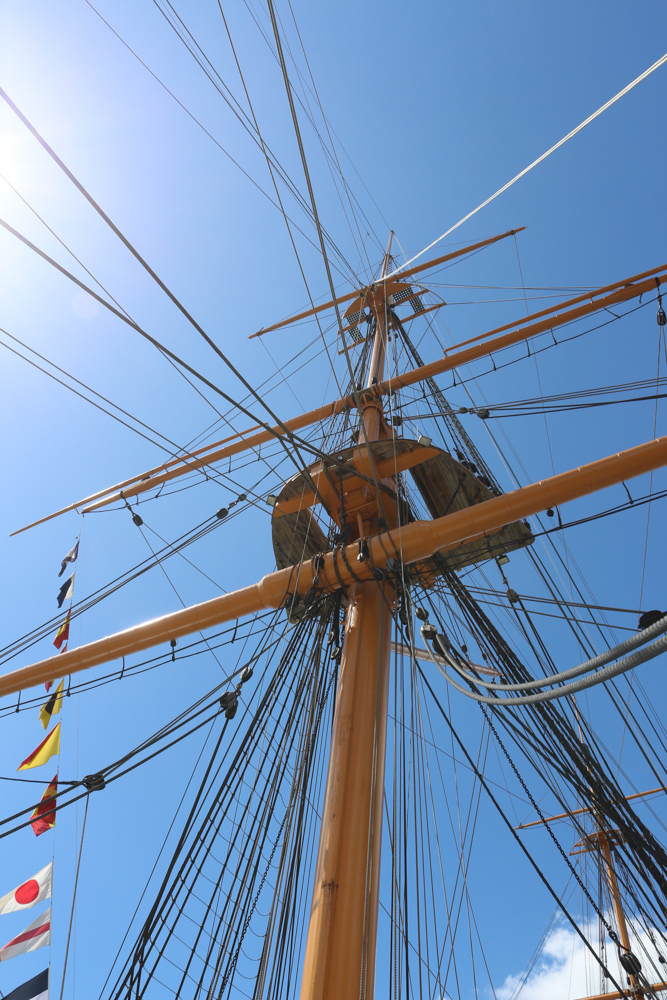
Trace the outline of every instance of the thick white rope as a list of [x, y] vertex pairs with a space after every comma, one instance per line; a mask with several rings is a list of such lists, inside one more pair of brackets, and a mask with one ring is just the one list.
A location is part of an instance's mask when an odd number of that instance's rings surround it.
[[[667, 650], [667, 636], [663, 636], [642, 649], [637, 650], [623, 659], [589, 675], [558, 688], [548, 691], [543, 691], [528, 695], [503, 698], [481, 695], [459, 685], [436, 660], [430, 649], [428, 651], [437, 668], [451, 686], [470, 699], [486, 704], [504, 708], [537, 703], [571, 696], [581, 691], [612, 679], [659, 655]], [[450, 658], [444, 657], [446, 663]]]
[[492, 689], [496, 691], [507, 691], [511, 692], [524, 691], [545, 687], [571, 680], [580, 675], [597, 669], [644, 644], [657, 638], [667, 632], [667, 615], [662, 619], [616, 646], [577, 666], [553, 675], [516, 684], [490, 683], [469, 674], [451, 657], [446, 657], [446, 662], [450, 665], [465, 679], [486, 688]]
[[496, 198], [503, 193], [526, 174], [589, 124], [667, 61], [667, 52], [644, 72], [553, 146], [493, 194], [435, 240], [424, 249], [390, 273], [386, 278], [391, 278], [409, 266]]

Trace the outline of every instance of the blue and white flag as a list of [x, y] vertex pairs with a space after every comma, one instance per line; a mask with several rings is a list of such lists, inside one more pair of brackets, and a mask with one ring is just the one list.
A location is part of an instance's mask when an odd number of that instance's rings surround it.
[[18, 987], [9, 994], [5, 994], [5, 1000], [48, 1000], [49, 980], [49, 970], [46, 969], [27, 982]]
[[74, 586], [75, 572], [71, 576], [61, 587], [57, 597], [57, 603], [59, 608], [63, 606], [64, 601], [69, 599], [73, 596], [74, 590]]
[[62, 560], [60, 572], [58, 574], [59, 577], [62, 576], [66, 569], [68, 564], [75, 562], [78, 556], [79, 541], [77, 540], [74, 547], [70, 551]]

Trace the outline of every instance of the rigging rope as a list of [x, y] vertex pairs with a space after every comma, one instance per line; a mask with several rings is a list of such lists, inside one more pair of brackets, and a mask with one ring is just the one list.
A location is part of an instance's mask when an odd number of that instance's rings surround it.
[[394, 270], [388, 277], [392, 277], [402, 271], [495, 199], [589, 124], [667, 61], [667, 54], [665, 54], [629, 84], [543, 154], [535, 160], [483, 202], [447, 230], [439, 237], [421, 251]]
[[[601, 960], [571, 914], [546, 877], [518, 835], [514, 830], [510, 821], [490, 789], [483, 775], [476, 767], [447, 715], [436, 696], [418, 662], [415, 666], [458, 745], [468, 761], [469, 766], [474, 769], [477, 778], [520, 848], [546, 888], [570, 923], [576, 933], [623, 997], [628, 995], [616, 981]], [[612, 936], [617, 937], [612, 930]]]
[[[521, 705], [529, 705], [570, 696], [578, 692], [603, 683], [667, 651], [667, 636], [662, 638], [620, 661], [601, 670], [586, 678], [582, 678], [555, 690], [506, 699], [482, 695], [461, 686], [444, 670], [429, 648], [429, 655], [439, 671], [450, 685], [465, 696], [481, 703], [505, 708]], [[464, 678], [472, 683], [482, 683], [487, 687], [495, 687], [463, 673]], [[455, 662], [446, 652], [442, 654], [450, 665], [460, 673], [458, 666], [454, 666]], [[541, 682], [537, 684], [528, 684], [527, 687], [543, 686]], [[578, 673], [581, 668], [574, 668]], [[497, 686], [502, 689], [503, 685]]]

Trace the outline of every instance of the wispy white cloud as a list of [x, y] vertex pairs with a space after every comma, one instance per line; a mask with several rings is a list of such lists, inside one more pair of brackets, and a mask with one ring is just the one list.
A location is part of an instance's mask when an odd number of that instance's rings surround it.
[[[497, 1000], [575, 1000], [600, 993], [603, 987], [600, 967], [579, 936], [569, 926], [559, 925], [548, 939], [536, 963], [520, 987], [525, 973], [510, 974], [495, 991]], [[655, 949], [645, 932], [638, 927], [631, 927], [631, 940], [636, 943], [638, 938], [653, 960], [657, 969], [661, 969]], [[622, 986], [626, 981], [625, 974], [620, 971], [615, 947], [609, 942], [607, 948], [607, 965], [610, 972]], [[649, 982], [655, 982], [656, 974], [638, 944], [633, 943]], [[591, 943], [597, 941], [597, 925], [581, 925], [583, 932]], [[608, 981], [603, 985], [606, 991], [614, 990], [613, 985]]]

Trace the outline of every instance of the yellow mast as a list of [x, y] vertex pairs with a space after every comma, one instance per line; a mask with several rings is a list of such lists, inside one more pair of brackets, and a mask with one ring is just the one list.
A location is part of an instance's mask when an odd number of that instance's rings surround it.
[[[349, 592], [344, 641], [333, 726], [322, 821], [302, 979], [301, 1000], [373, 1000], [380, 870], [385, 757], [393, 598], [393, 586], [373, 580], [354, 584]], [[360, 442], [352, 463], [365, 469], [373, 460], [365, 445], [387, 435], [380, 400], [362, 401]], [[366, 388], [382, 380], [388, 326], [387, 301], [381, 284], [372, 301], [376, 328]], [[386, 275], [390, 258], [391, 236], [383, 263], [382, 278]], [[371, 523], [368, 519], [361, 524], [364, 538], [370, 533]]]

